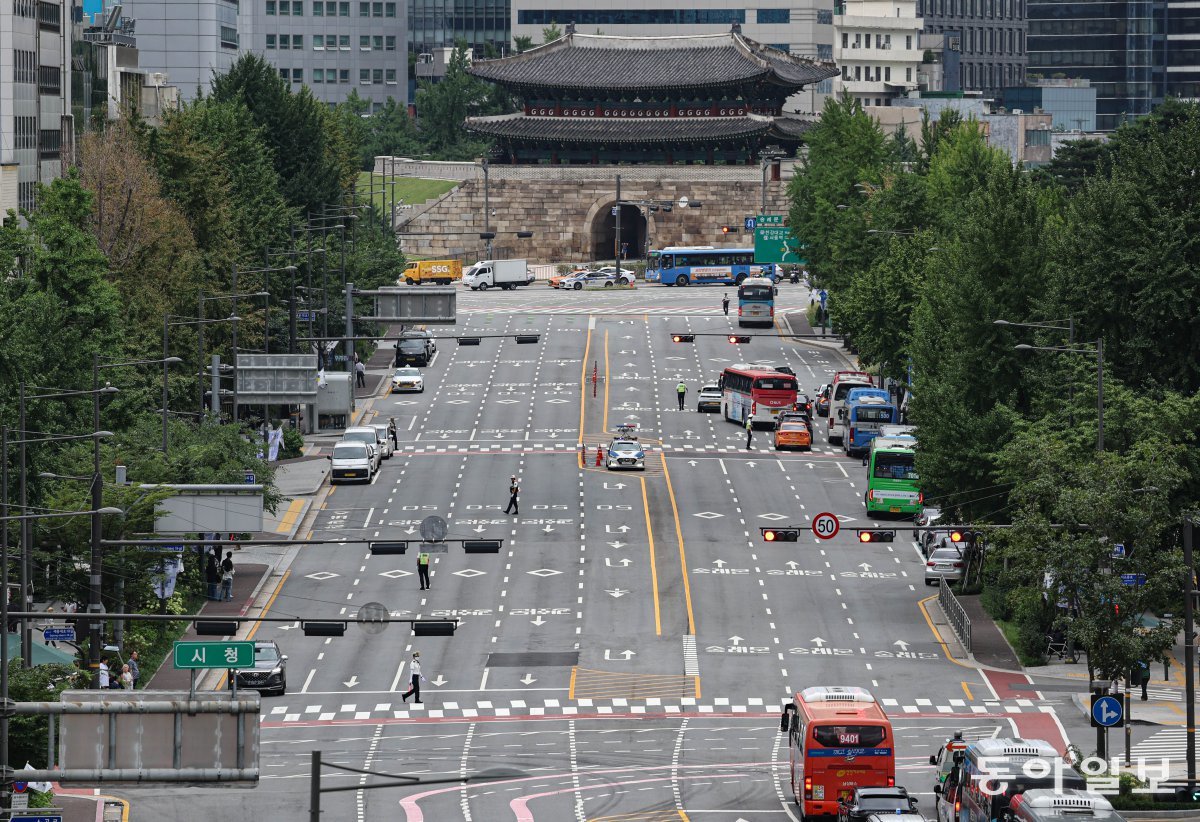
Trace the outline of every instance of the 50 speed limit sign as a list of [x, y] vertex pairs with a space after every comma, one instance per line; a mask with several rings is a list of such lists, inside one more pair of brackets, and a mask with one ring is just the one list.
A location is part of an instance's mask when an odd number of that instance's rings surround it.
[[833, 513], [823, 512], [814, 517], [811, 528], [816, 537], [823, 539], [831, 539], [836, 536], [840, 528], [840, 524], [838, 519]]

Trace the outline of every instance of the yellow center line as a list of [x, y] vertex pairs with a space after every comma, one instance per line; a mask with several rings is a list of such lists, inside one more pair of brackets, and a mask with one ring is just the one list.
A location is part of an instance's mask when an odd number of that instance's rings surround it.
[[587, 359], [589, 359], [591, 330], [590, 327], [587, 332], [581, 372], [581, 398], [579, 424], [579, 440], [578, 457], [579, 469], [583, 468], [585, 463], [583, 447], [585, 432], [585, 418], [587, 382]]
[[970, 690], [966, 681], [962, 681], [961, 684], [964, 692], [966, 696], [969, 701], [973, 701], [973, 696]]
[[575, 689], [576, 679], [578, 671], [578, 666], [572, 668], [571, 673], [568, 698], [572, 700], [575, 699]]
[[605, 388], [603, 412], [603, 421], [602, 430], [608, 432], [609, 388], [610, 378], [609, 355], [609, 349], [608, 344], [609, 332], [605, 329], [604, 336], [605, 378]]
[[661, 621], [661, 612], [657, 576], [654, 541], [648, 504], [646, 482], [644, 478], [639, 478], [643, 502], [647, 536], [649, 544], [649, 552], [656, 632], [657, 636], [662, 636]]
[[[272, 594], [260, 613], [258, 618], [253, 624], [244, 641], [252, 641], [259, 627], [262, 623], [262, 618], [266, 616], [269, 612], [291, 572], [290, 568], [284, 573]], [[219, 679], [216, 688], [218, 691], [224, 689], [227, 680], [228, 672], [223, 672]]]
[[686, 557], [685, 547], [677, 503], [674, 493], [665, 455], [660, 455], [667, 486], [668, 494], [671, 505], [677, 538], [688, 619], [688, 634], [694, 636], [696, 633], [695, 622]]

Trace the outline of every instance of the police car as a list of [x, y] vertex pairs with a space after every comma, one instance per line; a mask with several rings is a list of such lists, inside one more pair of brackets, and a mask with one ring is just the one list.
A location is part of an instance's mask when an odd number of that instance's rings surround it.
[[623, 426], [618, 429], [618, 434], [609, 443], [606, 449], [606, 469], [611, 470], [645, 470], [645, 453], [644, 448], [634, 434], [631, 426]]

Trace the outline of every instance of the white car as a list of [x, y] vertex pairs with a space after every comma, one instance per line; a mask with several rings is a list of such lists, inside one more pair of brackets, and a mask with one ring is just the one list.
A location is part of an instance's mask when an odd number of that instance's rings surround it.
[[720, 388], [716, 385], [705, 385], [700, 389], [697, 399], [697, 412], [718, 412], [721, 410], [722, 392]]
[[362, 442], [368, 445], [372, 454], [372, 473], [376, 472], [381, 468], [382, 452], [379, 433], [371, 426], [358, 426], [345, 429], [342, 441]]
[[362, 441], [343, 441], [335, 444], [331, 457], [331, 469], [330, 480], [332, 484], [347, 480], [370, 482], [374, 472], [375, 460], [371, 446]]
[[597, 268], [593, 273], [612, 277], [620, 284], [627, 285], [633, 283], [636, 278], [636, 274], [633, 270], [621, 268], [619, 274], [615, 267], [610, 265]]
[[370, 427], [374, 428], [381, 437], [381, 453], [382, 459], [390, 459], [393, 453], [393, 448], [391, 439], [389, 435], [389, 426], [385, 423], [371, 423]]
[[392, 378], [391, 393], [410, 392], [424, 393], [423, 374], [417, 367], [397, 367]]
[[645, 454], [644, 449], [638, 440], [626, 438], [615, 438], [609, 444], [607, 449], [606, 468], [610, 470], [622, 469], [639, 470], [645, 471]]

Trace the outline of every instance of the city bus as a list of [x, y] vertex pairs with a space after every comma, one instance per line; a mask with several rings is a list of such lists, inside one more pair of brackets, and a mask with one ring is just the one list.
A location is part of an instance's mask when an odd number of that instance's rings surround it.
[[869, 373], [858, 371], [837, 371], [831, 384], [829, 402], [827, 437], [830, 443], [841, 441], [842, 435], [841, 424], [844, 416], [846, 398], [851, 390], [855, 388], [874, 387], [873, 377]]
[[771, 327], [774, 323], [774, 308], [775, 286], [773, 281], [764, 277], [752, 277], [744, 279], [738, 287], [738, 327], [757, 325]]
[[744, 425], [747, 417], [751, 418], [755, 427], [773, 427], [775, 419], [782, 411], [794, 410], [798, 395], [797, 381], [795, 376], [775, 371], [768, 367], [743, 364], [727, 367], [718, 381], [718, 386], [722, 393], [721, 410], [725, 419]]
[[1037, 739], [989, 738], [970, 743], [965, 751], [960, 786], [961, 811], [958, 822], [996, 822], [1003, 819], [1013, 798], [1031, 789], [1052, 789], [1057, 792], [1072, 789], [1087, 791], [1087, 783], [1084, 777], [1062, 758], [1049, 742]]
[[1048, 789], [1036, 788], [1012, 797], [1005, 815], [1005, 822], [1124, 822], [1124, 818], [1114, 809], [1108, 799], [1097, 793], [1075, 789], [1064, 789], [1061, 793]]
[[894, 424], [898, 419], [898, 410], [887, 391], [874, 388], [855, 388], [848, 393], [846, 411], [843, 422], [843, 447], [846, 454], [853, 456], [865, 453], [884, 425]]
[[856, 787], [895, 787], [895, 753], [893, 731], [887, 715], [869, 692], [861, 687], [835, 686], [809, 687], [796, 694], [792, 702], [784, 706], [780, 731], [787, 733], [792, 791], [804, 818], [821, 815], [836, 816], [839, 810], [839, 799], [849, 799]]
[[647, 282], [659, 282], [664, 285], [686, 286], [692, 284], [740, 285], [745, 279], [752, 277], [765, 277], [777, 281], [777, 267], [770, 263], [759, 264], [754, 262], [754, 248], [718, 248], [710, 246], [695, 246], [691, 247], [669, 247], [650, 253], [645, 278]]
[[867, 514], [884, 513], [911, 515], [918, 515], [923, 507], [923, 495], [919, 487], [919, 480], [915, 467], [915, 450], [917, 442], [914, 437], [887, 437], [877, 436], [871, 441], [869, 453], [865, 460], [868, 467], [868, 478], [864, 501]]

